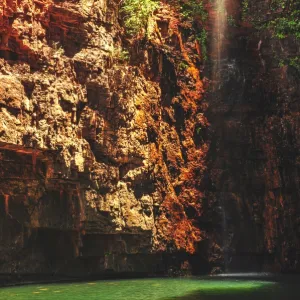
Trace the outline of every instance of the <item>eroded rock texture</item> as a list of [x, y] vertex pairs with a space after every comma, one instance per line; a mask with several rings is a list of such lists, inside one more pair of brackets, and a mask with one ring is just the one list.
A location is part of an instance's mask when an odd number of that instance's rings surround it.
[[[202, 139], [196, 137], [198, 127], [205, 128], [208, 124], [201, 105], [203, 86], [198, 68], [201, 60], [198, 43], [183, 36], [179, 16], [168, 4], [163, 4], [149, 24], [149, 40], [128, 41], [123, 38], [124, 29], [119, 25], [118, 3], [111, 0], [37, 1], [31, 0], [6, 1], [0, 7], [0, 126], [1, 170], [0, 273], [39, 273], [83, 275], [112, 270], [119, 272], [165, 272], [169, 266], [162, 259], [162, 253], [194, 253], [196, 245], [204, 236], [194, 222], [201, 213], [201, 194], [200, 183], [205, 166], [204, 161], [208, 146]], [[130, 53], [130, 63], [124, 59], [126, 48]], [[193, 30], [187, 26], [185, 33]]]
[[[230, 17], [221, 56], [217, 58], [214, 48], [208, 49], [209, 60], [204, 64], [204, 52], [195, 31], [201, 32], [204, 24], [198, 17], [192, 22], [181, 17], [175, 2], [163, 1], [149, 20], [146, 37], [127, 38], [120, 15], [118, 1], [108, 0], [17, 0], [4, 0], [0, 7], [0, 273], [13, 274], [89, 275], [109, 271], [158, 273], [182, 268], [189, 269], [187, 259], [197, 272], [228, 270], [244, 270], [299, 271], [299, 222], [298, 129], [299, 71], [296, 67], [279, 64], [280, 56], [285, 59], [299, 55], [299, 42], [292, 37], [282, 40], [274, 39], [270, 30], [258, 30], [242, 16], [241, 1], [226, 1], [227, 13]], [[249, 0], [249, 16], [270, 15], [267, 1]], [[213, 3], [207, 2], [209, 16], [205, 25], [211, 42], [217, 37], [213, 23], [217, 15]], [[214, 66], [217, 59], [221, 60], [217, 75]]]

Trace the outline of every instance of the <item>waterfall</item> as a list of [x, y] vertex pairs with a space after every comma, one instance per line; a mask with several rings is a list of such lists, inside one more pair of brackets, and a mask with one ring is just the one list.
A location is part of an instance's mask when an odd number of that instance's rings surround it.
[[[212, 39], [212, 60], [213, 64], [212, 69], [212, 76], [214, 96], [218, 98], [222, 101], [223, 96], [221, 90], [222, 82], [222, 78], [221, 74], [224, 62], [226, 58], [226, 41], [227, 21], [226, 0], [214, 0], [213, 24]], [[222, 228], [222, 232], [221, 236], [224, 259], [224, 268], [225, 274], [228, 270], [229, 261], [228, 252], [228, 229], [227, 220], [224, 197], [223, 193], [221, 191], [219, 201], [220, 215], [222, 220], [221, 223]]]
[[213, 31], [212, 34], [212, 53], [214, 58], [213, 61], [213, 74], [214, 90], [218, 85], [219, 80], [220, 82], [220, 76], [222, 65], [222, 61], [225, 55], [226, 50], [225, 47], [225, 36], [227, 29], [227, 14], [225, 4], [225, 0], [215, 0], [214, 7]]

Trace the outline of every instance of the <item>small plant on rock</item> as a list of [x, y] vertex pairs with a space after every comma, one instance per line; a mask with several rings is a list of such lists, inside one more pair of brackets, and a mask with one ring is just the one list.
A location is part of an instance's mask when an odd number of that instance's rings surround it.
[[178, 67], [180, 71], [184, 71], [189, 67], [188, 63], [187, 63], [183, 61], [181, 61], [178, 65]]
[[199, 42], [201, 46], [203, 60], [206, 61], [208, 59], [207, 54], [207, 32], [204, 28], [197, 34], [196, 38]]
[[124, 0], [123, 4], [121, 8], [121, 13], [124, 13], [125, 25], [128, 33], [132, 35], [136, 35], [143, 29], [147, 28], [148, 23], [149, 19], [155, 10], [159, 7], [159, 3], [155, 0]]
[[232, 15], [229, 15], [227, 18], [227, 22], [229, 26], [233, 27], [237, 27], [236, 21], [235, 20]]
[[52, 45], [53, 50], [54, 48], [54, 57], [61, 57], [65, 53], [63, 48], [59, 42], [54, 42]]
[[120, 62], [124, 62], [129, 61], [130, 57], [130, 55], [128, 51], [123, 49], [120, 47], [114, 47], [113, 45], [109, 47], [108, 46], [106, 50], [109, 54], [110, 59], [116, 61], [116, 60]]
[[289, 35], [293, 35], [298, 39], [300, 39], [300, 10], [295, 10], [290, 14], [285, 16], [279, 17], [269, 23], [268, 27], [274, 31], [274, 36], [280, 39], [282, 39], [288, 36]]
[[193, 0], [185, 1], [181, 0], [180, 3], [182, 17], [192, 19], [199, 17], [204, 21], [206, 20], [208, 14], [205, 8], [202, 0]]

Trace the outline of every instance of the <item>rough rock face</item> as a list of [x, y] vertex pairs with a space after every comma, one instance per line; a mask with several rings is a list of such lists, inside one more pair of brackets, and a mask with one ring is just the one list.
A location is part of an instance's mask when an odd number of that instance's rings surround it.
[[[191, 22], [183, 21], [175, 6], [163, 1], [148, 25], [146, 38], [129, 39], [125, 34], [117, 0], [42, 0], [4, 0], [0, 7], [0, 274], [63, 274], [82, 275], [103, 273], [109, 271], [159, 273], [178, 268], [188, 269], [188, 260], [199, 273], [214, 269], [299, 271], [299, 240], [298, 127], [299, 71], [291, 66], [279, 66], [274, 57], [299, 55], [299, 42], [289, 36], [282, 41], [273, 39], [269, 30], [258, 32], [252, 25], [241, 19], [241, 1], [227, 1], [227, 9], [238, 26], [228, 26], [219, 75], [212, 74], [215, 52], [210, 48], [210, 61], [204, 64], [202, 51]], [[257, 8], [268, 10], [267, 1], [249, 0], [250, 15], [263, 14]], [[207, 4], [210, 16], [206, 25], [211, 41], [214, 37], [212, 21], [216, 17], [211, 4]]]
[[[196, 245], [203, 237], [194, 220], [201, 214], [200, 187], [207, 145], [201, 140], [194, 139], [197, 127], [207, 127], [207, 122], [202, 112], [201, 101], [203, 87], [198, 68], [201, 59], [197, 42], [183, 39], [178, 14], [164, 3], [149, 25], [150, 39], [134, 42], [123, 38], [124, 29], [119, 25], [118, 3], [110, 0], [35, 1], [31, 0], [12, 1], [6, 0], [0, 6], [0, 178], [1, 231], [0, 240], [0, 273], [91, 274], [112, 270], [119, 272], [164, 272], [170, 267], [162, 257], [163, 253], [194, 253]], [[130, 62], [126, 61], [124, 47], [130, 50]], [[187, 63], [183, 68], [180, 64], [183, 60]]]

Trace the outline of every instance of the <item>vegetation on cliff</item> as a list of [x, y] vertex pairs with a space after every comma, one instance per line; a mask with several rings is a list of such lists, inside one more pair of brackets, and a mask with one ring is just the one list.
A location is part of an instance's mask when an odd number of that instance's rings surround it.
[[[274, 41], [289, 40], [297, 44], [300, 39], [300, 5], [298, 0], [272, 0], [270, 3], [266, 14], [258, 10], [253, 6], [257, 3], [255, 1], [243, 0], [242, 4], [243, 20], [248, 22], [254, 26], [258, 31], [260, 33], [264, 32], [269, 34]], [[281, 51], [281, 53], [277, 53], [275, 57], [276, 61], [278, 61], [278, 65], [281, 67], [285, 65], [288, 65], [300, 70], [299, 57], [297, 54], [286, 53], [285, 51]]]
[[274, 12], [274, 16], [271, 21], [267, 22], [267, 27], [273, 31], [274, 36], [280, 39], [282, 39], [290, 35], [294, 36], [298, 39], [300, 39], [300, 5], [294, 0], [290, 1], [286, 0], [278, 0], [272, 2], [271, 10]]
[[158, 1], [154, 0], [125, 0], [122, 6], [121, 11], [125, 16], [125, 26], [129, 34], [133, 35], [137, 35], [141, 30], [146, 29], [147, 25], [148, 25], [149, 19], [153, 13], [159, 6]]
[[[201, 213], [201, 201], [202, 195], [199, 188], [205, 166], [205, 157], [207, 150], [207, 145], [203, 142], [197, 145], [194, 139], [195, 131], [207, 126], [207, 120], [203, 117], [201, 101], [203, 90], [203, 85], [200, 74], [199, 66], [207, 57], [207, 33], [204, 25], [208, 15], [203, 0], [187, 1], [183, 0], [165, 1], [144, 0], [140, 2], [135, 0], [124, 0], [121, 9], [121, 14], [124, 18], [124, 25], [127, 33], [130, 38], [131, 43], [138, 45], [139, 53], [135, 53], [135, 57], [147, 52], [151, 64], [151, 68], [158, 69], [159, 76], [153, 77], [163, 86], [167, 83], [172, 90], [166, 95], [162, 95], [162, 104], [163, 116], [172, 112], [182, 112], [181, 120], [177, 120], [177, 124], [187, 122], [179, 126], [164, 117], [160, 126], [167, 126], [174, 137], [182, 140], [182, 145], [176, 148], [176, 154], [172, 153], [175, 149], [173, 144], [168, 145], [168, 138], [160, 133], [160, 139], [167, 141], [159, 146], [164, 155], [159, 154], [154, 157], [156, 165], [160, 166], [164, 183], [157, 183], [166, 193], [160, 207], [157, 218], [160, 232], [166, 241], [159, 246], [159, 250], [172, 249], [182, 250], [192, 253], [196, 251], [196, 244], [206, 235], [196, 226], [196, 221]], [[156, 54], [159, 58], [157, 63], [154, 59], [153, 52], [148, 52], [149, 48], [155, 49]], [[168, 105], [164, 104], [164, 98], [171, 98]], [[140, 11], [140, 6], [143, 6], [143, 11]], [[178, 118], [174, 115], [174, 119]]]
[[181, 13], [184, 18], [192, 19], [201, 19], [202, 21], [206, 20], [208, 13], [207, 15], [207, 10], [205, 9], [204, 2], [201, 0], [192, 0], [188, 1], [180, 0], [178, 1], [178, 5], [180, 6]]
[[[156, 0], [125, 0], [121, 5], [121, 10], [119, 11], [123, 14], [124, 20], [124, 24], [128, 34], [133, 36], [137, 36], [140, 33], [144, 34], [147, 30], [150, 18], [154, 15], [155, 10], [159, 8], [161, 4]], [[201, 24], [200, 29], [196, 26], [197, 31], [196, 35], [196, 39], [200, 42], [202, 47], [206, 49], [203, 51], [205, 59], [207, 58], [206, 53], [207, 34], [205, 29], [203, 25], [207, 18], [208, 13], [203, 0], [193, 0], [189, 1], [183, 0], [177, 0], [173, 1], [165, 1], [170, 2], [174, 5], [175, 10], [179, 11], [182, 19], [192, 23], [197, 22]]]
[[283, 39], [289, 36], [293, 36], [298, 39], [300, 38], [300, 6], [299, 1], [295, 0], [272, 0], [270, 4], [270, 8], [267, 15], [259, 13], [253, 14], [252, 12], [253, 8], [249, 5], [249, 0], [243, 0], [242, 4], [243, 12], [243, 18], [253, 24], [257, 28], [261, 30], [264, 29], [268, 29], [272, 31], [273, 37]]

